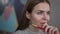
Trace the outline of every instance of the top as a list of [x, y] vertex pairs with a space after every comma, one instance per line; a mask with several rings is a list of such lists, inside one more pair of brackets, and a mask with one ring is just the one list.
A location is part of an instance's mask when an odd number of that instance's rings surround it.
[[20, 30], [19, 30], [12, 34], [43, 34], [45, 33], [41, 30], [38, 32], [34, 32], [27, 28], [28, 29], [22, 30], [24, 31]]

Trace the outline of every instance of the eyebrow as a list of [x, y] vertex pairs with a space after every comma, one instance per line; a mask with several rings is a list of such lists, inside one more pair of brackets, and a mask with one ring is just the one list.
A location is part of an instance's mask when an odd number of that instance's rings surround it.
[[[40, 11], [45, 12], [42, 10], [37, 10]], [[49, 12], [51, 11], [46, 11]]]

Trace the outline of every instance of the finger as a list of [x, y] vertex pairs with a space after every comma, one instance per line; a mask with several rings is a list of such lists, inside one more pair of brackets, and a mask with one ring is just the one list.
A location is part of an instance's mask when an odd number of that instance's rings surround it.
[[52, 34], [52, 30], [55, 29], [51, 26], [50, 25], [49, 34]]
[[59, 32], [57, 28], [55, 26], [55, 28], [52, 32], [52, 34], [59, 34]]
[[45, 34], [48, 34], [49, 30], [51, 27], [52, 26], [47, 26], [45, 29]]
[[43, 24], [42, 28], [44, 28], [49, 25], [46, 23], [44, 24]]

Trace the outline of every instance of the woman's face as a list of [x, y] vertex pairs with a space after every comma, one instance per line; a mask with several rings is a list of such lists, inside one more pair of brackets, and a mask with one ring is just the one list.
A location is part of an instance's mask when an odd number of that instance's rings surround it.
[[32, 24], [39, 25], [40, 26], [44, 24], [44, 23], [48, 23], [48, 22], [50, 19], [50, 14], [49, 16], [50, 12], [50, 7], [48, 3], [44, 2], [38, 4], [33, 8], [32, 13], [26, 13], [27, 18], [29, 19]]

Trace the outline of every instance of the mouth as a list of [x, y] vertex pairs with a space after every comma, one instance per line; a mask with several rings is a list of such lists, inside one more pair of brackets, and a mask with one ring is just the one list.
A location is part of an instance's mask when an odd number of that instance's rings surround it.
[[41, 22], [42, 25], [48, 22]]
[[40, 22], [40, 24], [44, 24], [48, 22], [47, 21], [44, 21]]

